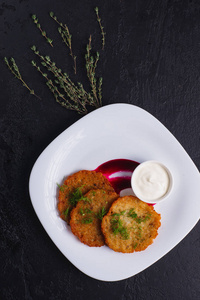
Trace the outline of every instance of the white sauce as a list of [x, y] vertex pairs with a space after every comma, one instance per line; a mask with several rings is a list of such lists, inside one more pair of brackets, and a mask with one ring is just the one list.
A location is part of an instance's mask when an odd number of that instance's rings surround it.
[[170, 178], [167, 169], [161, 164], [157, 162], [151, 161], [140, 164], [136, 169], [133, 174], [132, 181], [132, 187], [135, 194], [142, 200], [147, 201], [151, 201], [158, 200], [164, 196], [167, 192], [170, 186]]

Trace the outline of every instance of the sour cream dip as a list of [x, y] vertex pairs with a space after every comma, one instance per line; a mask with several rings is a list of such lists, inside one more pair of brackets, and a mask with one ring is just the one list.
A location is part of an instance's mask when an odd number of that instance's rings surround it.
[[131, 182], [132, 187], [133, 191], [138, 198], [143, 201], [149, 203], [156, 203], [164, 199], [168, 195], [171, 190], [172, 186], [172, 177], [170, 171], [162, 163], [155, 161], [147, 161], [140, 164], [134, 171], [132, 175]]

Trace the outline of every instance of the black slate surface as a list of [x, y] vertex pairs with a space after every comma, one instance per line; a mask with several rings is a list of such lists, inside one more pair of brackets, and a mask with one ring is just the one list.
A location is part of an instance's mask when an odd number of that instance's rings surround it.
[[[106, 46], [104, 52], [100, 51], [98, 74], [103, 76], [103, 105], [120, 102], [135, 104], [145, 109], [161, 121], [174, 135], [183, 146], [200, 170], [200, 140], [199, 136], [200, 94], [200, 2], [192, 0], [162, 1], [157, 0], [118, 1], [82, 1], [62, 0], [58, 1], [46, 0], [40, 1], [32, 0], [0, 0], [0, 89], [1, 93], [0, 102], [0, 188], [1, 201], [0, 210], [0, 264], [1, 268], [0, 279], [0, 299], [129, 299], [181, 299], [200, 299], [200, 223], [196, 225], [185, 239], [169, 253], [149, 268], [131, 278], [117, 282], [104, 282], [93, 279], [80, 272], [63, 256], [48, 236], [39, 221], [31, 204], [28, 188], [29, 176], [33, 165], [38, 156], [55, 137], [81, 117], [77, 113], [62, 108], [54, 99], [43, 80], [29, 62], [35, 57], [29, 47], [35, 43], [43, 53], [49, 54], [57, 64], [73, 77], [72, 63], [68, 51], [58, 35], [56, 25], [50, 18], [48, 12], [53, 11], [62, 22], [68, 24], [73, 37], [73, 47], [77, 57], [78, 80], [87, 85], [84, 66], [84, 54], [89, 35], [93, 36], [95, 50], [101, 47], [99, 29], [93, 7], [98, 6], [106, 34]], [[31, 95], [8, 70], [3, 61], [3, 56], [14, 57], [25, 80], [41, 98], [40, 100]], [[53, 49], [47, 44], [31, 20], [31, 14], [37, 15], [43, 28], [54, 41]]]

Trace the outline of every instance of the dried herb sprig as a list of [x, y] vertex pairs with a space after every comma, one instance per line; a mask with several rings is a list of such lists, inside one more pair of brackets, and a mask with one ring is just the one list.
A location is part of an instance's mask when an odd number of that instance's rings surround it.
[[42, 29], [38, 19], [36, 15], [32, 15], [33, 22], [35, 23], [37, 27], [40, 31], [43, 37], [45, 37], [46, 41], [52, 46], [50, 47], [53, 47], [53, 43], [52, 45], [53, 40], [47, 37], [46, 32], [43, 30]]
[[[42, 56], [34, 45], [32, 49], [36, 55], [40, 58], [41, 65], [47, 69], [52, 75], [53, 73], [53, 79], [48, 76], [36, 63], [33, 59], [32, 64], [42, 76], [46, 79], [46, 83], [50, 90], [53, 94], [57, 102], [64, 107], [68, 109], [74, 110], [81, 114], [87, 114], [87, 105], [94, 106], [97, 108], [102, 105], [102, 77], [98, 79], [98, 83], [96, 77], [96, 72], [97, 64], [99, 60], [99, 53], [97, 52], [95, 58], [91, 54], [92, 49], [91, 44], [92, 39], [90, 35], [85, 57], [86, 63], [87, 76], [89, 80], [91, 88], [90, 92], [86, 91], [83, 86], [80, 82], [74, 83], [69, 77], [67, 73], [62, 72], [62, 70], [56, 66], [55, 62], [53, 62], [49, 56]], [[54, 14], [50, 12], [50, 16], [61, 26], [59, 30], [62, 34], [64, 40], [70, 51], [70, 55], [73, 57], [74, 63], [74, 70], [76, 74], [76, 57], [73, 55], [71, 39], [72, 37], [67, 26], [59, 22]], [[22, 83], [29, 91], [30, 93], [34, 95], [40, 99], [29, 86], [25, 83], [13, 58], [11, 58], [10, 64], [6, 56], [4, 59], [8, 67], [15, 77], [19, 79]], [[32, 19], [38, 28], [49, 44], [53, 47], [53, 40], [47, 37], [46, 32], [42, 30], [36, 15], [32, 15]], [[97, 12], [98, 15], [98, 9]]]
[[43, 72], [39, 66], [38, 66], [34, 60], [32, 60], [32, 64], [42, 76], [46, 79], [47, 82], [46, 83], [48, 87], [53, 94], [57, 102], [61, 105], [67, 109], [74, 110], [78, 112], [80, 114], [86, 114], [87, 112], [86, 106], [85, 108], [83, 104], [81, 108], [78, 104], [76, 104], [70, 103], [63, 93], [60, 92], [58, 88], [53, 82], [47, 75], [47, 74]]
[[[86, 114], [87, 110], [86, 105], [96, 106], [96, 102], [93, 98], [90, 93], [87, 93], [84, 89], [82, 84], [78, 82], [77, 84], [73, 83], [69, 77], [67, 73], [63, 73], [61, 69], [56, 66], [55, 62], [52, 62], [49, 56], [42, 56], [36, 48], [36, 46], [32, 46], [33, 52], [40, 58], [42, 66], [44, 66], [48, 71], [52, 73], [54, 78], [54, 82], [46, 75], [36, 63], [35, 61], [32, 61], [32, 65], [38, 70], [47, 81], [47, 85], [53, 94], [57, 102], [68, 109], [75, 110], [81, 114]], [[58, 87], [63, 90], [64, 94], [59, 91]]]
[[4, 60], [7, 66], [11, 72], [16, 78], [22, 82], [23, 86], [27, 88], [29, 90], [30, 94], [34, 95], [35, 96], [39, 99], [41, 99], [40, 97], [35, 94], [34, 90], [29, 87], [23, 79], [20, 72], [18, 67], [16, 63], [14, 58], [12, 56], [10, 59], [10, 63], [9, 61], [6, 56], [5, 58], [4, 56]]
[[72, 57], [74, 64], [74, 72], [76, 75], [76, 57], [73, 53], [72, 48], [72, 36], [69, 31], [69, 29], [67, 25], [62, 23], [58, 21], [57, 17], [55, 16], [53, 12], [50, 12], [50, 17], [61, 27], [58, 27], [58, 32], [59, 32], [61, 36], [63, 41], [69, 49], [70, 53], [71, 58]]
[[102, 84], [103, 80], [101, 76], [99, 79], [98, 86], [98, 90], [97, 87], [97, 80], [95, 76], [97, 64], [99, 60], [99, 52], [96, 53], [96, 58], [94, 58], [91, 54], [91, 48], [92, 50], [91, 43], [92, 39], [90, 34], [89, 40], [89, 44], [88, 42], [86, 49], [87, 51], [85, 57], [86, 62], [86, 66], [87, 76], [90, 82], [91, 90], [93, 97], [94, 98], [96, 107], [98, 107], [102, 105]]
[[99, 24], [101, 32], [102, 38], [102, 50], [104, 50], [105, 44], [105, 37], [106, 33], [104, 31], [104, 27], [102, 26], [101, 19], [99, 16], [99, 11], [98, 7], [95, 7], [96, 17], [97, 15], [97, 20]]

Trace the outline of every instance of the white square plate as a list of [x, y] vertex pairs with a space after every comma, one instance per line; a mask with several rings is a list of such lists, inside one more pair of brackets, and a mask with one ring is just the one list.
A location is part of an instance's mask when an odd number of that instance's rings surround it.
[[[128, 104], [112, 104], [96, 110], [82, 118], [58, 136], [43, 152], [36, 161], [31, 173], [29, 187], [31, 200], [36, 213], [46, 231], [55, 244], [71, 263], [84, 273], [98, 280], [113, 281], [121, 280], [132, 276], [150, 266], [166, 254], [184, 238], [199, 220], [200, 210], [200, 192], [199, 171], [183, 148], [170, 132], [153, 116], [141, 108]], [[117, 253], [105, 246], [98, 248], [85, 246], [71, 233], [70, 228], [59, 216], [57, 209], [57, 183], [62, 183], [65, 177], [81, 169], [93, 170], [106, 161], [119, 158], [129, 159], [141, 162], [148, 160], [156, 160], [165, 164], [172, 173], [174, 181], [173, 191], [167, 200], [155, 206], [155, 210], [161, 214], [161, 225], [158, 235], [153, 244], [144, 251], [130, 254]]]

